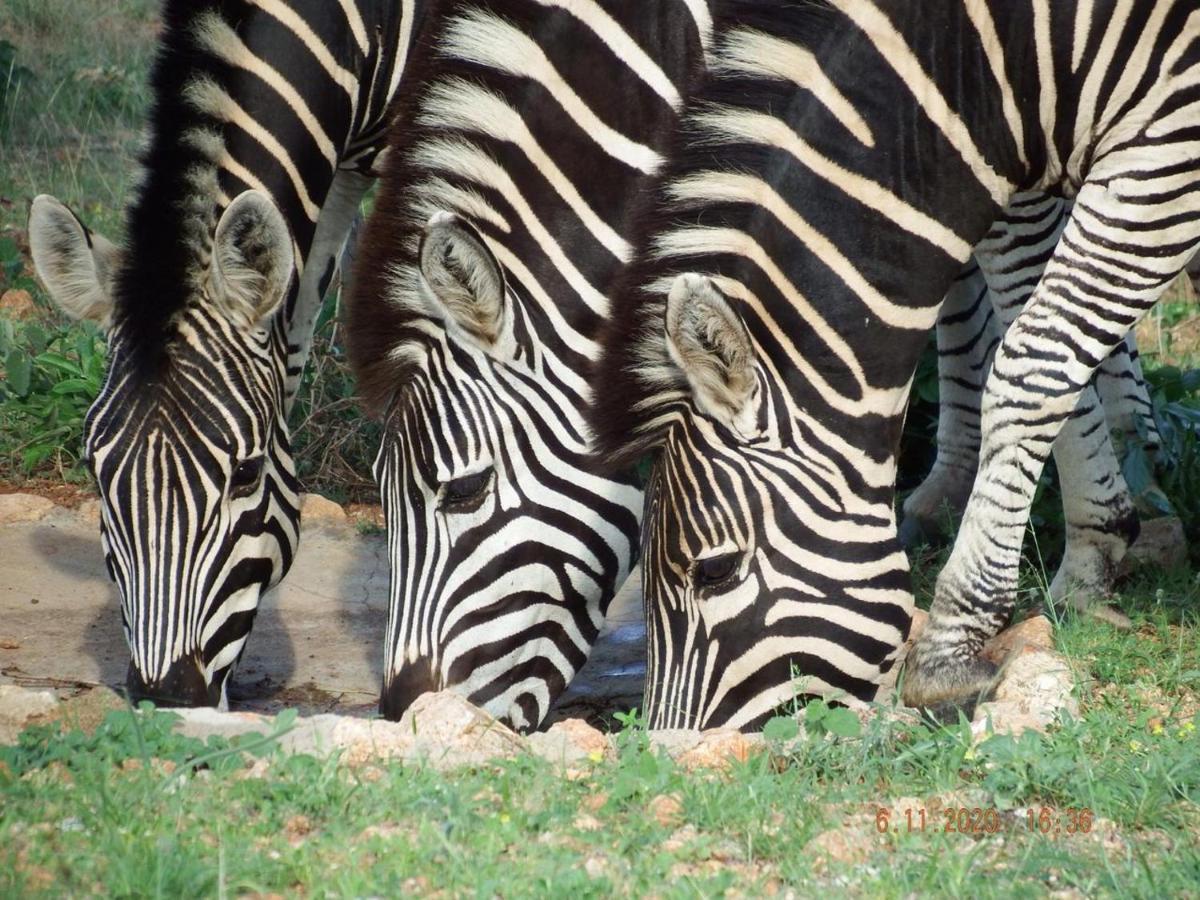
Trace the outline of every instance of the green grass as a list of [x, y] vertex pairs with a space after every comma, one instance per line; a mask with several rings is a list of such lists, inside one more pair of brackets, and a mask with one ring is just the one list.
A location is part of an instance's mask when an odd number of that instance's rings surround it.
[[[1071, 614], [1058, 625], [1059, 644], [1078, 674], [1080, 711], [1043, 734], [992, 738], [973, 744], [965, 729], [875, 718], [854, 739], [828, 734], [785, 744], [720, 774], [686, 773], [648, 748], [637, 723], [628, 718], [617, 758], [564, 773], [533, 757], [442, 774], [416, 765], [351, 768], [333, 760], [272, 755], [265, 773], [247, 777], [254, 756], [216, 738], [207, 745], [167, 733], [168, 712], [134, 721], [129, 713], [114, 713], [93, 737], [43, 726], [26, 732], [20, 747], [0, 752], [0, 896], [107, 894], [150, 896], [318, 893], [337, 897], [443, 893], [447, 896], [754, 896], [846, 891], [858, 896], [1020, 897], [1072, 890], [1083, 896], [1195, 896], [1200, 880], [1200, 651], [1195, 618], [1200, 587], [1182, 575], [1153, 587], [1137, 585], [1126, 599], [1138, 631], [1128, 634]], [[947, 831], [947, 809], [981, 810], [962, 815], [1001, 829], [997, 834]], [[663, 795], [678, 801], [678, 812], [658, 820]]]

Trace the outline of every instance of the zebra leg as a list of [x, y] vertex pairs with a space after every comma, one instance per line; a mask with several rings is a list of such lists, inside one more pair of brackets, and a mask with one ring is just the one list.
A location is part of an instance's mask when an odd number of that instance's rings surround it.
[[1122, 613], [1100, 601], [1110, 593], [1119, 562], [1137, 535], [1139, 526], [1131, 495], [1121, 472], [1112, 443], [1107, 419], [1095, 389], [1089, 385], [1084, 391], [1076, 410], [1063, 426], [1053, 448], [1061, 489], [1066, 535], [1064, 558], [1049, 587], [1050, 598], [1055, 602], [1068, 601], [1079, 610], [1100, 617], [1119, 627], [1130, 627], [1129, 619]]
[[[1093, 372], [1184, 266], [1200, 239], [1200, 218], [1183, 208], [1124, 201], [1118, 192], [1131, 187], [1122, 178], [1103, 184], [1084, 184], [1061, 241], [1026, 309], [1015, 319], [997, 350], [982, 402], [981, 465], [954, 549], [938, 580], [928, 625], [909, 657], [903, 694], [907, 703], [920, 706], [967, 701], [992, 687], [996, 668], [979, 656], [983, 643], [1008, 621], [1014, 608], [1023, 537], [1033, 493], [1054, 439], [1076, 408]], [[1127, 161], [1131, 170], [1139, 168], [1137, 158]], [[1132, 185], [1144, 190], [1144, 181], [1131, 180]], [[1107, 163], [1121, 165], [1118, 153]]]
[[1109, 428], [1123, 446], [1132, 441], [1140, 441], [1151, 460], [1156, 457], [1161, 445], [1161, 439], [1153, 413], [1152, 403], [1142, 370], [1134, 336], [1131, 331], [1124, 340], [1102, 364], [1097, 373], [1095, 385], [1102, 401]]
[[1000, 338], [986, 283], [976, 262], [972, 258], [947, 293], [937, 324], [939, 400], [936, 460], [926, 478], [905, 500], [899, 536], [904, 547], [910, 547], [944, 533], [948, 522], [957, 519], [965, 507], [978, 467], [980, 398], [992, 355]]
[[326, 292], [337, 269], [339, 258], [358, 212], [360, 201], [375, 179], [352, 169], [340, 169], [334, 177], [319, 216], [311, 248], [294, 295], [284, 317], [288, 352], [285, 403], [287, 409], [291, 408], [311, 349], [315, 324]]
[[[1128, 404], [1115, 404], [1101, 411], [1096, 391], [1089, 386], [1053, 446], [1062, 496], [1066, 537], [1064, 558], [1049, 587], [1054, 602], [1066, 600], [1121, 627], [1128, 624], [1128, 618], [1104, 604], [1092, 602], [1109, 596], [1119, 561], [1137, 534], [1138, 524], [1132, 501], [1113, 446], [1106, 414], [1130, 420], [1129, 428], [1136, 434], [1137, 424]], [[975, 251], [989, 286], [1002, 334], [1025, 306], [1057, 248], [1070, 213], [1060, 199], [1035, 193], [1016, 198]], [[1136, 398], [1136, 387], [1144, 388], [1132, 373], [1127, 345], [1124, 341], [1103, 361], [1101, 370], [1131, 382], [1130, 396]]]

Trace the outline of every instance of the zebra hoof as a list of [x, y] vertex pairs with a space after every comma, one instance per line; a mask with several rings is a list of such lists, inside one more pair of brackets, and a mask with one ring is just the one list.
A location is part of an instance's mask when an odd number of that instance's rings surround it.
[[919, 642], [913, 649], [906, 666], [901, 696], [906, 705], [926, 710], [940, 721], [956, 718], [959, 710], [970, 718], [976, 705], [992, 696], [999, 678], [1000, 667], [980, 657], [957, 658], [953, 657], [926, 661], [921, 652], [922, 648]]
[[1083, 614], [1105, 623], [1119, 630], [1126, 631], [1134, 630], [1132, 620], [1122, 611], [1112, 605], [1104, 603], [1092, 603], [1079, 610]]

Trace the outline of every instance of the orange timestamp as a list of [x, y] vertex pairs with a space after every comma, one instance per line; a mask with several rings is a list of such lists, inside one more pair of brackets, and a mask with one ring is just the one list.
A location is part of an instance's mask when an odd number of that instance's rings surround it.
[[1021, 830], [1051, 837], [1055, 836], [1090, 833], [1096, 817], [1090, 808], [1037, 806], [1003, 812], [994, 807], [931, 804], [930, 806], [904, 807], [895, 809], [877, 805], [874, 823], [876, 831], [881, 834], [902, 832], [909, 833], [941, 832], [974, 836]]

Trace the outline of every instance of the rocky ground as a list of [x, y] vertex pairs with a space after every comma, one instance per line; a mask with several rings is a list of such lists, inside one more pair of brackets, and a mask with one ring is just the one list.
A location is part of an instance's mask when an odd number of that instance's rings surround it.
[[[378, 645], [385, 614], [387, 574], [383, 536], [354, 526], [340, 506], [311, 495], [304, 505], [304, 533], [295, 567], [279, 591], [263, 605], [232, 695], [233, 712], [183, 710], [180, 727], [191, 736], [272, 731], [272, 713], [295, 706], [302, 714], [281, 742], [286, 752], [340, 752], [347, 761], [419, 758], [443, 767], [531, 751], [564, 762], [611, 752], [610, 738], [590, 725], [638, 704], [643, 671], [640, 597], [633, 583], [619, 596], [595, 654], [553, 716], [549, 730], [529, 737], [518, 735], [451, 693], [425, 695], [398, 724], [370, 719], [379, 681]], [[0, 588], [0, 740], [11, 741], [25, 723], [50, 717], [91, 719], [124, 703], [118, 693], [127, 659], [115, 593], [104, 572], [93, 500], [68, 509], [38, 495], [0, 494], [0, 553], [6, 577]], [[988, 647], [996, 662], [1012, 657], [994, 700], [978, 708], [973, 727], [976, 734], [1047, 727], [1061, 709], [1074, 709], [1072, 674], [1066, 660], [1054, 651], [1049, 622], [1036, 616], [1009, 629]], [[687, 764], [710, 764], [727, 757], [743, 758], [761, 738], [726, 733], [663, 733], [651, 737]], [[879, 706], [861, 715], [904, 715], [884, 689]]]

